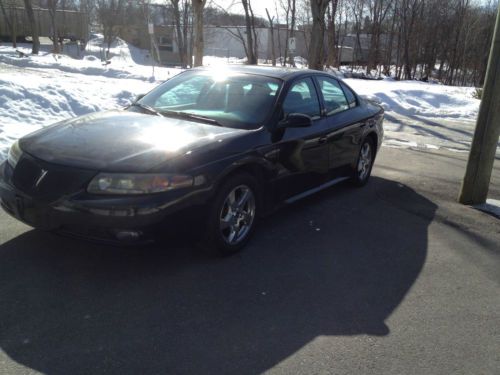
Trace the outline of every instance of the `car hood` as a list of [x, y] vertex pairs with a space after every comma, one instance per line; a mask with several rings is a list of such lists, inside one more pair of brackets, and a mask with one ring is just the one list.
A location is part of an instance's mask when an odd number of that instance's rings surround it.
[[202, 123], [125, 111], [106, 111], [87, 115], [64, 121], [42, 129], [21, 139], [20, 146], [24, 151], [40, 159], [57, 164], [103, 171], [126, 172], [145, 172], [177, 156], [188, 154], [194, 150], [211, 143], [218, 142], [247, 131], [210, 125]]

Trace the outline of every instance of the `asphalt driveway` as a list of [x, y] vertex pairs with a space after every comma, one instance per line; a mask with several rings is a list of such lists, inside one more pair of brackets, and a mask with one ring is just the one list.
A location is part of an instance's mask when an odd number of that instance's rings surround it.
[[[355, 189], [344, 183], [282, 210], [263, 220], [254, 240], [241, 254], [225, 259], [213, 259], [201, 254], [178, 238], [160, 246], [137, 248], [115, 248], [96, 245], [34, 231], [0, 212], [0, 374], [254, 374], [266, 372], [279, 374], [500, 374], [500, 220], [455, 203], [466, 157], [456, 153], [434, 153], [383, 148], [371, 183], [363, 189]], [[500, 199], [500, 171], [495, 169], [491, 196]]]

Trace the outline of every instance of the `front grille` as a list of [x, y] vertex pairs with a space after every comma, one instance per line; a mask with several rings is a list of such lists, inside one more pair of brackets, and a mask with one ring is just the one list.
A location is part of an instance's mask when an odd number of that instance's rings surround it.
[[84, 188], [96, 172], [83, 169], [62, 166], [53, 164], [37, 159], [24, 153], [15, 168], [12, 179], [14, 185], [23, 192], [32, 197], [47, 201], [52, 201], [56, 200], [62, 196], [72, 194]]

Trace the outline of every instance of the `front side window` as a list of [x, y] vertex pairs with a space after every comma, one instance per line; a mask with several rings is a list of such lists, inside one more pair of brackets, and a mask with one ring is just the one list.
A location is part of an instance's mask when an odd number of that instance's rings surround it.
[[317, 79], [324, 99], [324, 103], [325, 107], [326, 115], [330, 115], [349, 109], [349, 105], [342, 89], [337, 81], [333, 79], [326, 77], [318, 77]]
[[166, 116], [182, 113], [200, 116], [215, 120], [223, 126], [247, 129], [254, 129], [260, 127], [272, 110], [281, 84], [280, 80], [268, 77], [248, 74], [231, 74], [220, 72], [206, 71], [202, 72], [188, 72], [180, 74], [161, 85], [139, 100], [139, 103], [149, 106]]
[[311, 79], [307, 78], [298, 81], [292, 85], [283, 102], [283, 110], [285, 116], [291, 113], [298, 113], [307, 115], [314, 118], [320, 116], [320, 106], [314, 85]]

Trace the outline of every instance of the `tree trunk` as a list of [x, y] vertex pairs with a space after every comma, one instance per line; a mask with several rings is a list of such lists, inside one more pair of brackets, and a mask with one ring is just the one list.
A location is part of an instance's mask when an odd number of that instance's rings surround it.
[[275, 49], [274, 35], [273, 18], [272, 19], [267, 8], [266, 9], [266, 13], [269, 21], [270, 27], [271, 48], [271, 54], [272, 66], [276, 66], [276, 56]]
[[329, 7], [327, 16], [328, 20], [328, 27], [327, 36], [328, 42], [327, 47], [328, 45], [327, 58], [327, 66], [335, 66], [337, 57], [337, 48], [335, 28], [335, 19], [337, 10], [338, 0], [331, 0], [331, 10]]
[[[295, 36], [296, 13], [296, 0], [291, 0], [291, 7], [290, 11], [291, 15], [290, 24], [290, 28], [289, 39]], [[289, 50], [288, 52], [289, 64], [294, 67], [295, 67], [295, 61], [293, 52]], [[288, 42], [287, 40], [287, 44], [288, 46]]]
[[17, 13], [15, 9], [13, 10], [14, 16], [12, 22], [12, 40], [13, 48], [17, 48]]
[[384, 69], [383, 71], [385, 75], [390, 76], [391, 71], [392, 57], [394, 38], [396, 19], [396, 17], [397, 13], [395, 9], [394, 12], [393, 17], [391, 25], [391, 30], [389, 36], [389, 41], [386, 53], [384, 65]]
[[194, 53], [194, 66], [202, 66], [203, 64], [204, 43], [203, 28], [203, 11], [207, 0], [193, 0], [192, 3], [193, 7], [194, 23], [194, 47], [193, 45]]
[[52, 37], [51, 37], [53, 44], [53, 53], [58, 54], [60, 51], [59, 47], [58, 32], [57, 27], [56, 14], [57, 4], [58, 0], [48, 0], [49, 16], [50, 14], [52, 33]]
[[38, 55], [40, 46], [39, 36], [39, 32], [38, 27], [32, 6], [32, 1], [30, 0], [24, 0], [25, 8], [32, 32], [32, 54]]
[[250, 12], [250, 7], [249, 0], [242, 0], [242, 4], [244, 8], [245, 16], [246, 33], [247, 57], [247, 64], [252, 65], [257, 65], [257, 58], [255, 55], [255, 50], [254, 43], [257, 41], [254, 41], [254, 31], [252, 28], [252, 18]]
[[[192, 40], [192, 28], [189, 27], [189, 12], [190, 14], [189, 4], [188, 0], [184, 0], [183, 13], [183, 21], [182, 36], [184, 43], [183, 47], [184, 47], [183, 53], [185, 62], [187, 68], [187, 65], [192, 66], [192, 53], [190, 52], [192, 47], [189, 46], [189, 40]], [[189, 30], [191, 30], [191, 35], [188, 36]]]
[[309, 62], [309, 69], [323, 70], [324, 64], [324, 43], [325, 21], [325, 14], [329, 0], [311, 0], [312, 26], [308, 58]]
[[187, 64], [186, 59], [185, 48], [184, 43], [185, 45], [185, 40], [183, 37], [181, 26], [181, 16], [179, 6], [179, 0], [171, 0], [173, 15], [174, 19], [174, 23], [176, 34], [178, 50], [179, 58], [182, 68], [186, 68]]
[[251, 26], [253, 35], [254, 47], [254, 57], [255, 55], [256, 64], [258, 64], [258, 38], [255, 25], [255, 18], [253, 10], [250, 1], [248, 1], [249, 12], [251, 19]]
[[11, 18], [14, 18], [8, 16], [3, 2], [4, 1], [0, 0], [0, 9], [2, 13], [4, 21], [5, 21], [6, 25], [6, 29], [10, 31], [14, 48], [16, 47], [15, 43], [15, 39], [13, 37], [13, 30], [14, 32], [13, 26], [11, 22]]

